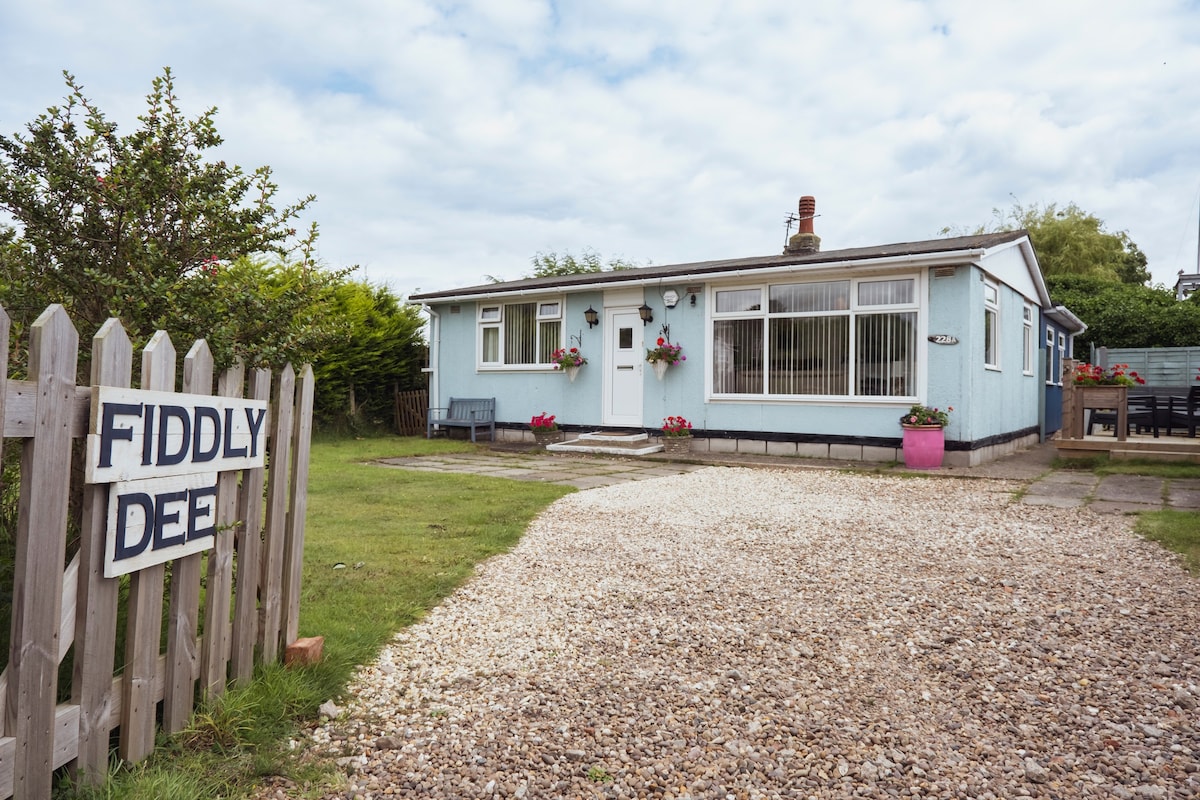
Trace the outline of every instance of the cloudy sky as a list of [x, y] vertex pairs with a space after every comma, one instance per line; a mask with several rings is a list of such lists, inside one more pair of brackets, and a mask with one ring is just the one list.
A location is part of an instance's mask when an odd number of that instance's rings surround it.
[[824, 250], [935, 238], [943, 228], [973, 229], [1014, 204], [1075, 203], [1131, 237], [1148, 255], [1155, 282], [1171, 285], [1178, 269], [1195, 270], [1200, 209], [1200, 3], [1195, 0], [1009, 0], [998, 2], [887, 0], [408, 0], [270, 1], [39, 0], [0, 7], [0, 132], [11, 135], [67, 94], [61, 72], [73, 72], [91, 99], [125, 132], [132, 130], [154, 77], [170, 66], [183, 107], [192, 116], [216, 105], [223, 157], [248, 169], [270, 164], [284, 201], [317, 194], [308, 218], [322, 225], [320, 258], [331, 267], [360, 265], [360, 275], [404, 295], [523, 276], [535, 252], [597, 253], [657, 265], [778, 253], [800, 194], [815, 195]]

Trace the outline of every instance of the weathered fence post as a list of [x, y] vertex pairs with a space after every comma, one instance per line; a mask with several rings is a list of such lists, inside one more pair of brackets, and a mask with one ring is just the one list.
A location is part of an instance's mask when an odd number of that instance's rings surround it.
[[[201, 679], [205, 695], [220, 696], [225, 688], [230, 650], [230, 616], [232, 583], [234, 527], [237, 523], [238, 495], [238, 472], [226, 471], [218, 474], [217, 511], [215, 541], [208, 558], [208, 577], [205, 609], [205, 633], [201, 665]], [[242, 397], [244, 381], [244, 365], [240, 363], [223, 372], [219, 380], [218, 394], [227, 397]]]
[[[172, 566], [168, 615], [166, 667], [163, 709], [163, 727], [168, 732], [177, 732], [185, 726], [191, 714], [193, 702], [197, 661], [196, 642], [199, 612], [200, 572], [203, 554], [195, 553], [175, 560]], [[213, 365], [211, 353], [205, 340], [197, 340], [184, 358], [182, 392], [200, 395], [211, 395], [213, 382]]]
[[314, 379], [311, 366], [306, 365], [301, 373], [297, 395], [295, 416], [296, 424], [293, 433], [293, 447], [289, 496], [290, 500], [285, 547], [285, 561], [283, 571], [283, 645], [288, 645], [298, 638], [300, 594], [305, 528], [309, 453], [311, 433], [311, 420], [314, 390]]
[[[140, 761], [153, 750], [156, 703], [155, 678], [160, 642], [165, 565], [158, 563], [131, 574], [130, 582], [122, 713], [119, 742], [119, 756], [128, 761]], [[143, 389], [170, 391], [174, 389], [176, 362], [175, 348], [166, 332], [158, 331], [143, 351], [141, 381]]]
[[262, 603], [259, 640], [263, 661], [275, 661], [279, 656], [283, 568], [283, 551], [286, 535], [288, 476], [291, 455], [295, 376], [292, 366], [288, 364], [281, 373], [274, 403], [275, 417], [270, 440], [270, 460], [263, 568], [260, 584]]
[[[80, 738], [75, 770], [77, 778], [86, 783], [97, 783], [107, 775], [111, 719], [118, 715], [113, 690], [113, 670], [119, 579], [104, 577], [104, 555], [108, 499], [107, 485], [87, 484], [84, 488], [80, 547], [79, 608], [76, 616], [75, 657], [73, 666], [72, 701], [80, 706]], [[105, 322], [93, 339], [91, 385], [130, 386], [132, 370], [132, 345], [120, 322], [114, 318]]]
[[[252, 679], [254, 667], [254, 650], [258, 635], [258, 590], [260, 574], [259, 569], [237, 569], [237, 579], [232, 636], [231, 669], [236, 683], [243, 684]], [[242, 477], [242, 491], [238, 512], [242, 525], [237, 542], [237, 564], [242, 565], [255, 565], [260, 563], [262, 546], [264, 470], [244, 470]], [[271, 372], [266, 369], [256, 369], [251, 373], [249, 397], [256, 400], [270, 400]]]
[[22, 474], [14, 571], [12, 626], [5, 731], [16, 738], [13, 777], [13, 795], [18, 798], [49, 798], [52, 786], [59, 638], [67, 514], [71, 461], [71, 423], [77, 365], [78, 335], [61, 304], [48, 307], [33, 324], [30, 334], [29, 378], [38, 387], [32, 435], [23, 445], [21, 465]]

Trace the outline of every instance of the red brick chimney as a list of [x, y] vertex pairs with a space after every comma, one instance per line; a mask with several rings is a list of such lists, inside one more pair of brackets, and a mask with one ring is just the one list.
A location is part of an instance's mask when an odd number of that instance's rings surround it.
[[815, 198], [811, 196], [802, 196], [799, 201], [799, 228], [797, 233], [790, 238], [784, 250], [784, 254], [807, 254], [820, 252], [820, 237], [814, 233], [813, 219], [815, 218]]

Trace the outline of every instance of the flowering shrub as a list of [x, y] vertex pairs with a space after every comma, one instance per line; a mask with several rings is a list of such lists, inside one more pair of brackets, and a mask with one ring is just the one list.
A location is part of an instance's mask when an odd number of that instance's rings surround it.
[[945, 427], [949, 422], [948, 412], [954, 411], [952, 406], [943, 411], [938, 408], [931, 408], [916, 403], [900, 419], [901, 424], [906, 425], [936, 426]]
[[664, 362], [669, 365], [673, 365], [686, 360], [686, 356], [682, 354], [682, 346], [677, 344], [673, 344], [661, 336], [656, 339], [656, 347], [651, 349], [647, 350], [646, 361], [652, 363]]
[[541, 414], [532, 417], [530, 425], [535, 432], [540, 431], [548, 432], [558, 430], [555, 415], [550, 415], [543, 411]]
[[1074, 385], [1117, 385], [1132, 386], [1146, 383], [1135, 371], [1129, 370], [1127, 364], [1116, 364], [1106, 369], [1096, 365], [1084, 363], [1078, 365], [1075, 370], [1074, 377]]
[[556, 350], [552, 353], [551, 360], [555, 365], [555, 369], [565, 369], [571, 367], [578, 367], [587, 364], [587, 360], [582, 354], [579, 349], [575, 347], [568, 348], [561, 348]]
[[669, 416], [664, 419], [662, 427], [663, 435], [670, 437], [682, 437], [691, 435], [692, 424], [687, 420], [681, 416]]

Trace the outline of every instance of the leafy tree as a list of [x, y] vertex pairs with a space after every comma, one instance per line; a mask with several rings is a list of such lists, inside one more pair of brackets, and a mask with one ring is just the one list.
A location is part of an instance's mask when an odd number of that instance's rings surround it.
[[540, 251], [533, 256], [531, 263], [534, 268], [533, 273], [524, 276], [528, 278], [545, 277], [558, 277], [571, 275], [602, 272], [608, 270], [624, 270], [638, 268], [638, 264], [618, 258], [610, 258], [606, 265], [599, 254], [586, 247], [578, 258], [568, 251], [561, 255], [554, 251], [546, 253]]
[[425, 384], [420, 370], [425, 361], [425, 347], [421, 334], [423, 320], [417, 307], [406, 305], [385, 287], [354, 281], [341, 283], [333, 292], [327, 313], [343, 321], [347, 335], [336, 344], [326, 347], [314, 362], [315, 394], [315, 415], [322, 424], [337, 428], [376, 427], [391, 422], [394, 392], [420, 388]]
[[[993, 210], [993, 223], [976, 229], [975, 233], [1024, 229], [1028, 231], [1044, 275], [1048, 277], [1070, 275], [1092, 276], [1129, 284], [1145, 284], [1151, 279], [1146, 257], [1125, 231], [1111, 232], [1105, 230], [1103, 221], [1072, 203], [1061, 209], [1054, 203], [1041, 207], [1035, 204], [1026, 207], [1017, 202], [1009, 211]], [[948, 233], [953, 229], [947, 228], [941, 232]]]
[[1172, 290], [1165, 288], [1118, 282], [1105, 277], [1071, 275], [1046, 277], [1047, 286], [1054, 301], [1067, 307], [1089, 326], [1075, 341], [1082, 355], [1090, 345], [1113, 347], [1147, 347], [1200, 346], [1200, 302], [1178, 302]]
[[[325, 275], [310, 257], [317, 233], [315, 225], [298, 241], [293, 223], [314, 198], [309, 196], [293, 204], [277, 206], [270, 168], [261, 167], [248, 174], [220, 160], [206, 161], [205, 154], [223, 143], [214, 126], [215, 107], [190, 120], [180, 110], [169, 68], [154, 81], [138, 128], [125, 136], [85, 96], [74, 76], [64, 73], [69, 92], [62, 106], [52, 107], [27, 126], [26, 134], [0, 135], [0, 207], [12, 216], [18, 227], [0, 236], [0, 300], [14, 318], [17, 335], [49, 302], [62, 302], [86, 338], [110, 316], [118, 316], [137, 345], [158, 329], [167, 329], [173, 337], [205, 335], [220, 367], [240, 356], [253, 364], [305, 359], [320, 342], [323, 315], [312, 310], [339, 275]], [[283, 321], [284, 313], [307, 308], [298, 319]]]

